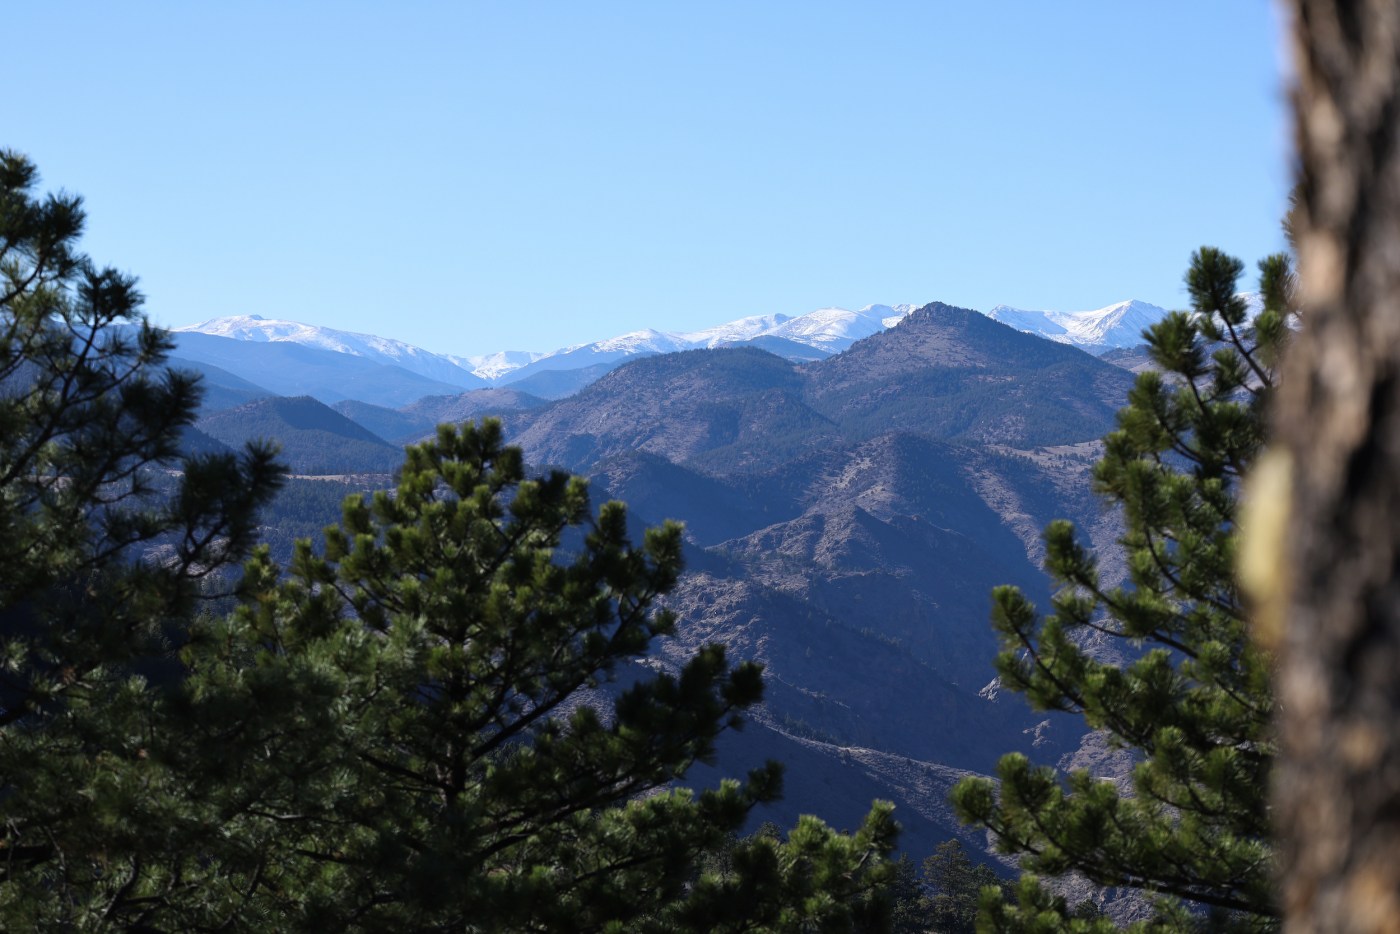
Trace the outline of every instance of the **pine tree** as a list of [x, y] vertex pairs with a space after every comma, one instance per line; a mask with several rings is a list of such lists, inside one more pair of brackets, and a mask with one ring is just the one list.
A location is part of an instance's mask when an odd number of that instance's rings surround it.
[[958, 840], [952, 839], [941, 844], [924, 860], [922, 876], [929, 893], [923, 901], [932, 930], [944, 934], [973, 934], [983, 890], [994, 889], [993, 898], [1004, 898], [1008, 887], [989, 866], [974, 863]]
[[[1136, 888], [1154, 899], [1162, 929], [1273, 929], [1278, 916], [1266, 791], [1275, 754], [1269, 658], [1252, 640], [1235, 575], [1236, 531], [1241, 479], [1260, 451], [1278, 356], [1286, 338], [1292, 277], [1286, 256], [1271, 256], [1259, 264], [1264, 308], [1252, 323], [1236, 287], [1244, 265], [1214, 248], [1195, 252], [1186, 278], [1195, 313], [1172, 313], [1146, 335], [1157, 370], [1140, 375], [1095, 472], [1095, 487], [1123, 512], [1128, 583], [1105, 587], [1095, 560], [1063, 520], [1047, 528], [1047, 569], [1059, 586], [1052, 615], [1043, 618], [1014, 587], [994, 592], [993, 622], [1004, 646], [996, 664], [1004, 684], [1026, 695], [1036, 708], [1072, 713], [1137, 755], [1130, 796], [1082, 771], [1064, 777], [1017, 754], [1002, 757], [996, 781], [970, 778], [955, 789], [955, 804], [963, 820], [990, 828], [1003, 852], [1021, 855], [1025, 871], [1015, 906], [984, 902], [984, 924], [1005, 931], [1113, 930], [1108, 921], [1073, 918], [1066, 904], [1043, 888], [1035, 877], [1077, 872], [1102, 885]], [[1093, 632], [1123, 640], [1133, 661], [1122, 668], [1094, 660], [1079, 638]]]
[[894, 880], [889, 884], [893, 893], [894, 934], [971, 934], [975, 931], [983, 891], [990, 888], [994, 897], [1007, 898], [1012, 892], [1012, 886], [987, 865], [974, 862], [958, 839], [950, 839], [938, 845], [917, 871], [906, 853], [894, 866]]
[[[110, 268], [98, 268], [76, 248], [85, 218], [79, 197], [34, 195], [38, 172], [23, 155], [0, 150], [0, 569], [0, 919], [12, 930], [96, 924], [138, 872], [135, 853], [160, 850], [183, 808], [164, 768], [149, 755], [160, 684], [175, 672], [174, 649], [196, 607], [200, 580], [244, 556], [253, 543], [255, 513], [277, 487], [270, 451], [255, 447], [241, 456], [179, 457], [180, 431], [192, 421], [199, 394], [193, 377], [162, 367], [169, 339], [143, 321], [135, 280]], [[157, 544], [163, 560], [139, 560]]]
[[241, 610], [206, 627], [184, 655], [192, 670], [184, 702], [201, 740], [186, 746], [191, 768], [232, 758], [249, 776], [216, 810], [233, 811], [251, 784], [259, 802], [238, 819], [249, 839], [237, 876], [279, 880], [249, 895], [240, 912], [271, 913], [286, 926], [310, 928], [577, 930], [785, 930], [817, 919], [837, 930], [879, 922], [885, 907], [877, 890], [894, 833], [888, 807], [878, 808], [854, 838], [805, 819], [783, 844], [760, 836], [731, 852], [732, 873], [694, 875], [708, 853], [727, 847], [752, 807], [778, 793], [776, 765], [698, 795], [669, 786], [696, 760], [712, 760], [716, 736], [761, 696], [760, 669], [750, 662], [731, 667], [718, 644], [702, 649], [678, 675], [625, 673], [632, 682], [612, 703], [599, 693], [580, 703], [579, 692], [601, 687], [673, 624], [652, 602], [674, 583], [680, 567], [680, 527], [651, 529], [640, 549], [629, 544], [622, 504], [609, 503], [590, 519], [584, 481], [561, 473], [527, 480], [517, 450], [502, 446], [499, 422], [480, 426], [442, 427], [435, 440], [411, 448], [395, 493], [348, 499], [341, 527], [328, 529], [323, 555], [301, 542], [285, 580], [264, 552], [249, 566]]

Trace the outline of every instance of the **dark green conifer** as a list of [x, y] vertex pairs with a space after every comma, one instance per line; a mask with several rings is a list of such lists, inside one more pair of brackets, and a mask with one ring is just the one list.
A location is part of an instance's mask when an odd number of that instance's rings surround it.
[[[1173, 313], [1146, 334], [1157, 370], [1140, 375], [1095, 472], [1096, 488], [1123, 512], [1128, 581], [1109, 587], [1068, 521], [1047, 528], [1047, 568], [1059, 586], [1052, 615], [1042, 618], [1019, 590], [1003, 587], [994, 593], [993, 623], [1004, 645], [996, 664], [1004, 684], [1026, 695], [1036, 708], [1072, 713], [1137, 755], [1130, 796], [1083, 771], [1065, 776], [1013, 754], [1000, 760], [999, 781], [965, 780], [954, 793], [962, 819], [991, 829], [1003, 853], [1020, 854], [1026, 871], [1015, 906], [986, 899], [983, 924], [996, 931], [1113, 931], [1108, 921], [1076, 917], [1034, 878], [1077, 872], [1102, 885], [1135, 888], [1155, 899], [1161, 929], [1268, 930], [1278, 926], [1273, 853], [1266, 794], [1274, 754], [1269, 657], [1253, 642], [1235, 574], [1239, 483], [1265, 441], [1265, 414], [1292, 307], [1290, 262], [1280, 254], [1260, 262], [1263, 310], [1250, 324], [1246, 302], [1237, 292], [1242, 263], [1208, 246], [1195, 253], [1186, 279], [1194, 311]], [[1093, 632], [1124, 641], [1131, 662], [1122, 667], [1098, 661], [1082, 646]]]
[[155, 753], [160, 689], [178, 675], [173, 653], [196, 609], [200, 580], [248, 553], [255, 531], [255, 513], [278, 486], [271, 452], [256, 447], [245, 454], [181, 458], [178, 444], [200, 398], [194, 377], [161, 367], [170, 339], [144, 322], [134, 278], [96, 265], [76, 249], [84, 218], [80, 198], [67, 195], [36, 196], [37, 171], [23, 155], [0, 150], [0, 926], [13, 931], [100, 926], [143, 882], [142, 854], [164, 851], [190, 813], [175, 779]]
[[[855, 837], [838, 836], [817, 821], [802, 821], [785, 842], [755, 837], [732, 850], [729, 872], [694, 875], [711, 850], [726, 849], [752, 807], [778, 793], [776, 765], [700, 794], [668, 787], [694, 760], [712, 760], [716, 736], [761, 695], [760, 669], [750, 662], [731, 667], [718, 644], [702, 649], [677, 676], [624, 668], [673, 624], [653, 603], [680, 571], [680, 527], [651, 529], [640, 549], [628, 543], [623, 505], [609, 502], [591, 519], [584, 482], [561, 473], [526, 480], [518, 450], [502, 446], [499, 423], [441, 428], [435, 440], [411, 448], [396, 491], [348, 499], [342, 524], [327, 530], [324, 555], [301, 542], [285, 580], [263, 553], [249, 565], [243, 606], [230, 618], [212, 622], [185, 654], [194, 672], [187, 685], [187, 708], [209, 745], [190, 747], [191, 768], [216, 761], [228, 735], [239, 737], [239, 758], [257, 786], [257, 812], [242, 819], [261, 843], [257, 860], [239, 871], [282, 879], [248, 904], [306, 928], [577, 930], [784, 930], [819, 920], [840, 930], [878, 920], [884, 907], [875, 891], [894, 832], [887, 807], [879, 808]], [[590, 690], [623, 673], [632, 683], [612, 701]]]
[[1009, 887], [988, 865], [973, 862], [960, 842], [954, 838], [941, 844], [924, 860], [922, 876], [928, 893], [924, 901], [931, 930], [943, 934], [971, 934], [975, 931], [979, 905], [984, 890], [994, 890], [1001, 899]]
[[918, 872], [906, 854], [895, 865], [891, 885], [894, 901], [894, 922], [892, 930], [897, 934], [971, 934], [975, 932], [983, 891], [989, 889], [1003, 898], [1011, 896], [1012, 886], [987, 865], [973, 861], [959, 839], [950, 839], [938, 845], [933, 853], [925, 858]]

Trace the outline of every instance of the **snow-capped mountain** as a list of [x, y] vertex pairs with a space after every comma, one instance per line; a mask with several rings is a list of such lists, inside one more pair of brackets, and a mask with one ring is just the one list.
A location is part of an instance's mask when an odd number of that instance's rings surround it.
[[599, 341], [567, 347], [541, 356], [519, 369], [500, 373], [496, 378], [501, 384], [514, 384], [546, 371], [593, 369], [616, 364], [637, 356], [751, 343], [792, 359], [816, 359], [843, 351], [856, 341], [892, 326], [917, 307], [906, 305], [870, 305], [857, 311], [835, 308], [822, 309], [799, 316], [777, 314], [746, 317], [710, 328], [689, 332], [663, 332], [652, 329], [640, 330]]
[[1167, 315], [1166, 309], [1133, 299], [1088, 311], [1062, 312], [1019, 309], [1000, 304], [988, 312], [987, 316], [1022, 331], [1063, 343], [1075, 345], [1095, 353], [1123, 347], [1131, 347], [1143, 343], [1142, 331]]
[[780, 314], [751, 316], [693, 332], [668, 332], [646, 329], [546, 352], [506, 351], [474, 356], [439, 354], [393, 339], [253, 315], [218, 318], [174, 329], [178, 333], [198, 333], [253, 342], [285, 342], [367, 358], [443, 382], [468, 388], [516, 382], [538, 372], [581, 369], [619, 363], [631, 357], [752, 342], [779, 352], [809, 348], [815, 352], [804, 359], [839, 353], [857, 340], [890, 327], [916, 307], [914, 305], [870, 305], [857, 311], [829, 307], [799, 316]]
[[917, 307], [912, 305], [870, 305], [856, 311], [838, 308], [821, 309], [799, 316], [779, 314], [746, 317], [717, 326], [692, 332], [663, 332], [647, 329], [592, 343], [569, 347], [541, 357], [540, 361], [585, 350], [598, 354], [618, 353], [629, 355], [709, 348], [752, 341], [758, 338], [775, 337], [834, 353], [844, 350], [857, 340], [892, 326]]
[[576, 345], [543, 355], [540, 359], [548, 359], [555, 356], [561, 356], [585, 349], [601, 354], [616, 353], [626, 355], [632, 355], [650, 353], [667, 353], [691, 348], [681, 335], [663, 332], [648, 328], [623, 334], [592, 343]]
[[[1019, 309], [1000, 304], [988, 312], [987, 316], [1022, 331], [1062, 343], [1073, 344], [1097, 356], [1112, 350], [1135, 347], [1144, 343], [1143, 331], [1164, 318], [1168, 311], [1158, 306], [1135, 300], [1129, 300], [1089, 311], [1061, 312]], [[1263, 310], [1263, 298], [1259, 292], [1240, 292], [1235, 295], [1246, 303], [1246, 319], [1251, 321]]]
[[501, 351], [493, 353], [471, 356], [444, 355], [446, 359], [477, 376], [492, 382], [504, 374], [529, 364], [546, 355], [542, 352], [522, 351]]
[[685, 350], [753, 341], [758, 338], [779, 338], [834, 353], [844, 349], [856, 341], [892, 326], [915, 309], [914, 305], [904, 304], [892, 306], [871, 304], [857, 311], [834, 307], [821, 309], [799, 316], [776, 314], [746, 317], [707, 329], [670, 335], [685, 344]]
[[892, 306], [871, 304], [855, 312], [840, 308], [825, 308], [783, 322], [765, 332], [763, 336], [779, 337], [827, 351], [833, 354], [841, 352], [857, 341], [891, 327], [917, 308], [915, 305], [903, 304]]
[[678, 336], [694, 347], [715, 347], [729, 343], [747, 341], [770, 332], [785, 323], [792, 320], [792, 315], [778, 314], [751, 316], [706, 329], [683, 333]]
[[395, 366], [438, 381], [467, 388], [481, 388], [489, 381], [451, 358], [399, 341], [367, 334], [344, 331], [253, 314], [213, 319], [201, 323], [172, 329], [177, 333], [199, 333], [253, 342], [285, 342], [367, 358], [379, 363]]
[[[709, 348], [743, 346], [765, 350], [794, 362], [816, 364], [896, 325], [917, 310], [914, 305], [876, 305], [858, 309], [824, 308], [802, 315], [771, 314], [748, 316], [703, 329], [672, 332], [644, 329], [548, 352], [504, 351], [474, 356], [439, 354], [394, 339], [254, 315], [219, 318], [175, 329], [174, 365], [204, 373], [210, 393], [206, 401], [267, 395], [312, 396], [327, 404], [351, 401], [394, 409], [431, 396], [455, 400], [466, 390], [495, 387], [535, 401], [567, 398], [626, 362], [645, 356]], [[1127, 301], [1088, 311], [1060, 312], [997, 306], [985, 315], [1015, 329], [1099, 355], [1122, 350], [1133, 360], [1113, 359], [1127, 370], [1134, 367], [1143, 331], [1168, 314], [1163, 308], [1140, 301]], [[1251, 318], [1261, 309], [1258, 295], [1240, 292]]]

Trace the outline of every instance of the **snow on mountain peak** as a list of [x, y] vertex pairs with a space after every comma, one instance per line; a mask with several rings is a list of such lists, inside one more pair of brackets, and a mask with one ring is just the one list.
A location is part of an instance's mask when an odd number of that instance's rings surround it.
[[798, 316], [776, 313], [747, 316], [715, 326], [688, 332], [667, 332], [646, 328], [601, 340], [562, 348], [550, 352], [506, 351], [470, 356], [438, 354], [396, 340], [253, 314], [222, 317], [174, 329], [254, 342], [288, 342], [379, 360], [441, 381], [467, 386], [482, 380], [497, 382], [518, 370], [569, 369], [625, 359], [633, 356], [745, 343], [765, 338], [805, 345], [824, 354], [839, 353], [857, 340], [893, 326], [917, 307], [910, 304], [870, 304], [856, 311], [831, 306]]
[[679, 339], [679, 335], [675, 335], [649, 328], [645, 328], [591, 343], [575, 345], [550, 353], [543, 354], [541, 359], [574, 352], [587, 350], [596, 353], [619, 353], [627, 355], [639, 353], [666, 353], [685, 348], [685, 342]]
[[705, 329], [677, 334], [676, 337], [695, 346], [713, 347], [726, 343], [745, 341], [765, 334], [791, 320], [792, 316], [779, 313], [750, 316]]
[[464, 357], [453, 355], [447, 355], [447, 359], [466, 370], [486, 380], [494, 380], [505, 374], [534, 362], [544, 357], [546, 353], [527, 351], [499, 351], [494, 353]]
[[902, 317], [893, 306], [869, 305], [858, 311], [835, 307], [820, 309], [791, 319], [764, 333], [831, 352], [839, 352], [858, 340], [876, 333], [888, 327], [884, 320], [892, 317], [896, 323]]
[[[216, 318], [173, 330], [255, 342], [289, 342], [370, 359], [466, 389], [489, 384], [508, 384], [544, 371], [570, 371], [588, 368], [595, 374], [637, 356], [749, 343], [797, 360], [811, 360], [842, 352], [857, 341], [894, 326], [919, 307], [911, 304], [870, 304], [854, 310], [831, 306], [795, 316], [779, 313], [751, 315], [699, 330], [671, 333], [648, 327], [594, 342], [565, 347], [548, 352], [506, 351], [470, 356], [439, 354], [396, 340], [253, 314]], [[1143, 331], [1167, 315], [1163, 308], [1137, 300], [1129, 300], [1086, 311], [1027, 310], [1000, 304], [985, 313], [987, 317], [1049, 340], [1075, 345], [1094, 353], [1141, 344]], [[1259, 296], [1243, 292], [1251, 317], [1259, 311]]]
[[884, 328], [892, 327], [919, 307], [911, 304], [882, 305], [878, 304], [871, 304], [860, 309], [860, 313], [869, 316], [877, 316]]
[[[893, 325], [916, 306], [910, 305], [870, 305], [858, 312], [837, 308], [827, 308], [797, 316], [778, 313], [748, 316], [709, 328], [686, 332], [667, 332], [645, 329], [590, 343], [575, 345], [538, 356], [526, 365], [535, 370], [568, 369], [615, 361], [635, 355], [665, 353], [743, 343], [772, 338], [808, 346], [824, 354], [838, 353], [859, 339]], [[511, 369], [502, 369], [488, 377], [498, 379], [510, 373]], [[525, 374], [509, 377], [508, 382]], [[478, 375], [487, 376], [479, 368]]]
[[271, 319], [254, 314], [211, 319], [197, 324], [172, 329], [177, 333], [200, 333], [239, 340], [261, 342], [287, 342], [372, 359], [384, 364], [396, 366], [442, 382], [466, 387], [480, 385], [480, 378], [449, 358], [400, 341], [368, 334], [344, 331], [280, 319]]
[[[1056, 341], [1081, 347], [1093, 353], [1102, 353], [1111, 349], [1131, 347], [1144, 343], [1143, 331], [1166, 317], [1167, 311], [1161, 307], [1138, 300], [1127, 300], [1096, 309], [1085, 311], [1063, 312], [1019, 309], [1000, 304], [988, 312], [987, 316], [1017, 329]], [[1258, 293], [1243, 292], [1237, 294], [1246, 302], [1248, 319], [1252, 319], [1263, 307]]]
[[1017, 329], [1056, 341], [1100, 351], [1121, 347], [1135, 346], [1143, 342], [1142, 331], [1166, 316], [1166, 309], [1137, 300], [1127, 300], [1093, 310], [1068, 312], [1019, 309], [1000, 304], [988, 312], [987, 316]]

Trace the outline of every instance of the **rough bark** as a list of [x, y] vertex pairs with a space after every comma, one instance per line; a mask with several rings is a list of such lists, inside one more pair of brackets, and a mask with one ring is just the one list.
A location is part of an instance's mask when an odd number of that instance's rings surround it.
[[1283, 754], [1277, 774], [1276, 799], [1288, 931], [1400, 932], [1400, 121], [1400, 4], [1392, 0], [1292, 0], [1298, 83], [1295, 94], [1302, 188], [1295, 222], [1305, 331], [1288, 360], [1279, 401], [1278, 433], [1290, 454], [1293, 480], [1291, 574], [1279, 684]]

